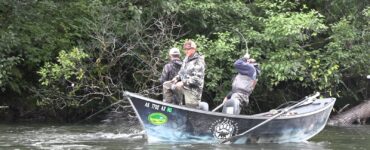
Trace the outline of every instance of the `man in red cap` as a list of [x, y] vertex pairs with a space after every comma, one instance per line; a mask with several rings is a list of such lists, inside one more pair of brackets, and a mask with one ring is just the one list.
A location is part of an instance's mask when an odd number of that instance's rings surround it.
[[163, 86], [164, 93], [163, 96], [165, 101], [170, 100], [173, 95], [173, 90], [177, 91], [185, 96], [185, 105], [189, 107], [196, 108], [201, 108], [200, 104], [202, 93], [204, 83], [205, 69], [205, 64], [204, 57], [197, 52], [197, 47], [195, 43], [191, 40], [186, 40], [183, 46], [186, 56], [181, 67], [179, 72], [177, 76], [173, 78], [171, 83], [165, 84]]

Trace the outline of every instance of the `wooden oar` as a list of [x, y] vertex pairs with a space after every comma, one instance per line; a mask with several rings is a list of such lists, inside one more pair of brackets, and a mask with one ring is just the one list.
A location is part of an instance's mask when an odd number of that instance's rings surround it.
[[231, 137], [226, 139], [225, 140], [221, 142], [223, 144], [227, 142], [234, 142], [239, 138], [261, 126], [267, 123], [283, 114], [289, 111], [294, 108], [303, 104], [307, 101], [310, 100], [312, 100], [320, 95], [321, 94], [317, 92], [312, 96], [310, 96], [306, 98], [294, 105], [290, 107], [284, 109], [275, 115], [268, 119], [251, 128], [246, 131], [242, 133]]

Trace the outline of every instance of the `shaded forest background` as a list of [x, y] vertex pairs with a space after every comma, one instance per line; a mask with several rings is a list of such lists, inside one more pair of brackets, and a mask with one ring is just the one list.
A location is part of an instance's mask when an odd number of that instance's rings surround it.
[[185, 39], [193, 39], [198, 45], [198, 49], [205, 57], [207, 66], [203, 99], [213, 106], [217, 106], [231, 88], [231, 79], [236, 73], [233, 69], [233, 62], [247, 52], [261, 64], [262, 73], [256, 88], [250, 99], [250, 103], [247, 114], [257, 113], [274, 108], [286, 101], [297, 100], [318, 90], [325, 97], [337, 97], [336, 111], [348, 103], [353, 106], [369, 98], [369, 81], [365, 78], [370, 72], [370, 33], [370, 8], [369, 1], [359, 0], [318, 0], [314, 1], [294, 0], [249, 0], [243, 1], [205, 0], [201, 1], [191, 0], [39, 0], [1, 0], [0, 8], [0, 106], [10, 106], [6, 109], [0, 109], [0, 117], [4, 120], [34, 120], [72, 122], [79, 121], [120, 100], [125, 101], [111, 109], [127, 111], [128, 103], [122, 96], [122, 91], [126, 90], [161, 99], [161, 90], [158, 79], [164, 65], [168, 60], [167, 56], [168, 49], [175, 46], [180, 48]]

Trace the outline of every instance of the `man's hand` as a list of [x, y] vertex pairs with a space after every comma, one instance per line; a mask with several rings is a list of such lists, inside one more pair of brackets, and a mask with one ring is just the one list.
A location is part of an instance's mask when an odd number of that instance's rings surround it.
[[249, 61], [251, 63], [256, 63], [256, 60], [252, 58], [250, 58]]
[[171, 89], [171, 90], [175, 91], [176, 90], [180, 90], [181, 88], [182, 86], [183, 88], [183, 82], [179, 81], [181, 82], [177, 82], [176, 84], [172, 84]]
[[178, 88], [179, 90], [179, 88], [184, 86], [184, 83], [181, 81], [176, 83], [176, 88]]
[[247, 53], [243, 56], [245, 59], [249, 59], [250, 58], [250, 54], [248, 53]]
[[170, 81], [173, 83], [177, 83], [178, 81], [176, 77], [175, 77]]

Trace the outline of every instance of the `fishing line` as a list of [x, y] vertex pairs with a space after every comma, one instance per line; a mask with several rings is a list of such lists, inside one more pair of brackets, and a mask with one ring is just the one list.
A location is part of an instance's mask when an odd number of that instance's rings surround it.
[[154, 91], [154, 90], [159, 88], [160, 87], [164, 85], [162, 84], [160, 85], [158, 85], [144, 90], [140, 90], [142, 91], [137, 93], [143, 94], [147, 92]]
[[[125, 102], [124, 99], [120, 99], [122, 100], [118, 100], [117, 102], [113, 103], [108, 106], [104, 108], [89, 116], [83, 120], [82, 120], [77, 123], [80, 123], [84, 121], [86, 121], [97, 115], [106, 110], [118, 104]], [[140, 92], [138, 93], [142, 94], [146, 92], [148, 92], [157, 88], [163, 85], [161, 84], [162, 85], [155, 86], [151, 88], [144, 90], [143, 90]]]

